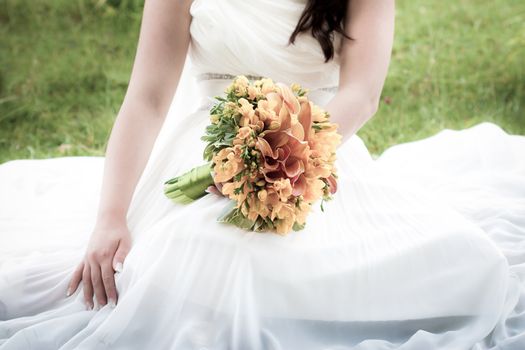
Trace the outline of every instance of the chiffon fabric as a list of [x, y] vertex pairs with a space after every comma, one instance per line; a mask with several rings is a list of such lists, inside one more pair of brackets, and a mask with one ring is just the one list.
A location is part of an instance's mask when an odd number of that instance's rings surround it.
[[20, 159], [0, 164], [0, 349], [249, 349], [375, 350], [392, 349], [525, 349], [525, 137], [509, 134], [493, 123], [482, 123], [464, 130], [444, 130], [428, 138], [392, 146], [375, 160], [356, 134], [338, 147], [336, 164], [340, 180], [333, 200], [324, 203], [324, 212], [315, 204], [304, 230], [284, 235], [250, 232], [215, 221], [229, 199], [211, 193], [187, 205], [173, 204], [162, 193], [164, 181], [202, 163], [203, 142], [199, 139], [209, 121], [207, 109], [228, 84], [227, 74], [264, 76], [286, 83], [297, 82], [310, 89], [310, 98], [322, 107], [333, 97], [338, 82], [339, 56], [326, 64], [318, 43], [308, 35], [299, 36], [295, 45], [285, 45], [307, 1], [303, 0], [193, 0], [190, 49], [174, 99], [132, 199], [128, 217], [133, 243], [121, 272], [115, 274], [119, 298], [115, 309], [107, 305], [89, 311], [84, 308], [82, 286], [69, 298], [65, 292], [74, 269], [83, 257], [94, 224], [104, 164], [104, 157], [64, 157], [38, 160]]

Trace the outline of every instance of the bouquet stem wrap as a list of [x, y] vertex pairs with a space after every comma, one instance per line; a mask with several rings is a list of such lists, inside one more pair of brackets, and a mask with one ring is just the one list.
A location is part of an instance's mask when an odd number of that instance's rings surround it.
[[209, 186], [214, 184], [214, 180], [212, 175], [213, 167], [213, 163], [211, 161], [203, 165], [196, 167], [185, 173], [169, 180], [164, 183], [164, 191], [165, 195], [176, 203], [187, 204], [207, 194], [206, 190]]

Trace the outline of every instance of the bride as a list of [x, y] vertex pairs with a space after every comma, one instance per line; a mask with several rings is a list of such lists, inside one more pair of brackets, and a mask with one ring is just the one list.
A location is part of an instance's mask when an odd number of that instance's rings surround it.
[[[67, 157], [38, 160], [14, 160], [0, 165], [0, 349], [411, 349], [525, 349], [525, 137], [507, 134], [495, 124], [484, 123], [459, 131], [445, 130], [429, 138], [391, 147], [374, 160], [356, 132], [375, 114], [389, 63], [394, 24], [394, 0], [269, 0], [251, 1], [229, 0], [150, 1], [145, 3], [139, 42], [129, 86], [111, 133], [105, 157]], [[199, 139], [209, 121], [208, 111], [215, 95], [220, 95], [234, 76], [242, 74], [253, 80], [263, 76], [289, 84], [296, 82], [309, 89], [309, 99], [328, 110], [344, 138], [337, 151], [338, 191], [322, 212], [314, 207], [303, 230], [284, 235], [251, 232], [215, 221], [228, 199], [212, 192], [187, 205], [173, 204], [163, 195], [162, 182], [202, 163], [203, 142]]]

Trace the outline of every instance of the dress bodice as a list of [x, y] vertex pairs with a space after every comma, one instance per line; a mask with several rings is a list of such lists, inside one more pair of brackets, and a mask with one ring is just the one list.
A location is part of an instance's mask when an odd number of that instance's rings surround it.
[[[235, 0], [193, 0], [190, 10], [192, 17], [190, 29], [191, 41], [189, 54], [192, 61], [192, 73], [197, 77], [210, 73], [224, 73], [234, 75], [239, 74], [270, 77], [275, 81], [289, 83], [297, 82], [307, 88], [312, 89], [338, 86], [339, 76], [339, 55], [326, 63], [321, 47], [316, 39], [309, 33], [302, 33], [298, 35], [294, 44], [287, 45], [289, 38], [295, 27], [306, 4], [306, 0], [259, 0], [255, 1]], [[340, 35], [336, 34], [334, 43], [337, 49], [341, 43]]]

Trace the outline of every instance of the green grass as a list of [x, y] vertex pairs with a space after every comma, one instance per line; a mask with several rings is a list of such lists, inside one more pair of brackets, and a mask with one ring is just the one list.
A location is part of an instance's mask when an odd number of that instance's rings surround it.
[[[76, 0], [2, 0], [0, 4], [0, 162], [20, 158], [42, 158], [69, 155], [103, 155], [109, 133], [125, 93], [135, 52], [142, 11], [139, 0]], [[423, 2], [398, 1], [395, 44], [392, 60], [379, 112], [359, 132], [371, 152], [377, 155], [391, 145], [429, 136], [445, 128], [460, 129], [485, 121], [495, 122], [511, 134], [525, 134], [525, 116], [523, 110], [525, 99], [525, 3], [521, 0], [505, 0], [485, 1], [467, 0], [452, 2], [430, 0]]]
[[398, 2], [396, 33], [391, 67], [383, 92], [383, 99], [379, 113], [362, 128], [359, 133], [372, 153], [379, 154], [388, 146], [429, 136], [445, 128], [458, 129], [465, 128], [483, 121], [490, 121], [498, 124], [508, 133], [525, 134], [525, 25], [525, 2], [518, 0], [504, 1], [500, 0], [483, 2], [474, 0], [446, 1], [431, 0], [427, 1], [408, 1]]

